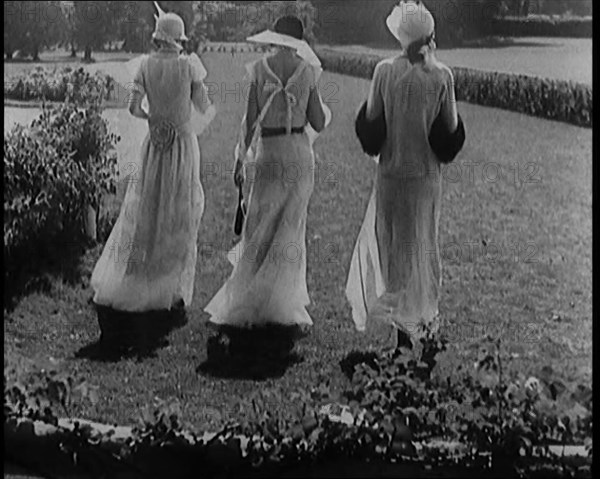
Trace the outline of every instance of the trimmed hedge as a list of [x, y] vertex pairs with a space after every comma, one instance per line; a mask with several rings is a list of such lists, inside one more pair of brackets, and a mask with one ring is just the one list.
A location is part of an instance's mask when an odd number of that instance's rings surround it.
[[560, 37], [583, 38], [592, 38], [592, 17], [558, 17], [543, 15], [535, 15], [537, 16], [519, 17], [506, 17], [493, 19], [491, 24], [492, 34], [496, 35], [514, 37]]
[[[500, 108], [546, 119], [564, 122], [585, 127], [592, 127], [593, 98], [591, 86], [575, 82], [508, 73], [490, 72], [460, 67], [452, 67], [455, 80], [457, 100], [484, 106]], [[375, 67], [384, 57], [376, 55], [345, 53], [319, 48], [317, 52], [324, 69], [337, 73], [368, 79], [372, 78]]]

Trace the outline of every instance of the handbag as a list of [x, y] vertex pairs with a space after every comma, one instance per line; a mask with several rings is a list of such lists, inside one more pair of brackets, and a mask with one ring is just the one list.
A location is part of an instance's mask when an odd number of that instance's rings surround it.
[[234, 225], [234, 231], [235, 235], [239, 236], [242, 232], [243, 226], [247, 211], [242, 189], [242, 185], [241, 182], [238, 186], [238, 203], [237, 208]]
[[460, 115], [458, 115], [458, 124], [457, 128], [454, 132], [450, 132], [449, 128], [443, 120], [440, 113], [432, 125], [428, 139], [431, 147], [440, 162], [444, 164], [451, 163], [462, 149], [465, 141], [465, 131], [464, 124]]
[[355, 131], [364, 152], [371, 156], [379, 156], [387, 135], [385, 115], [383, 111], [375, 120], [368, 120], [366, 116], [367, 101], [365, 101], [359, 109], [355, 122]]

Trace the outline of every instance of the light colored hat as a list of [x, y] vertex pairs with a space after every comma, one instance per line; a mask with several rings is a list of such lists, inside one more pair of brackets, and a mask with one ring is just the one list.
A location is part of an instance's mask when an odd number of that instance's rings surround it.
[[277, 45], [293, 49], [297, 52], [298, 55], [311, 65], [318, 68], [321, 66], [320, 60], [309, 45], [303, 38], [303, 29], [302, 22], [295, 17], [288, 16], [280, 18], [275, 24], [274, 30], [267, 30], [255, 35], [251, 36], [246, 39], [249, 42], [270, 45]]
[[181, 42], [189, 40], [185, 34], [185, 26], [181, 17], [174, 13], [165, 13], [160, 7], [157, 2], [153, 2], [156, 8], [158, 13], [155, 17], [156, 24], [154, 33], [152, 35], [153, 39], [163, 41], [182, 49]]
[[426, 39], [434, 33], [435, 27], [435, 22], [433, 16], [421, 2], [416, 3], [413, 1], [401, 1], [392, 11], [386, 20], [386, 24], [389, 30], [400, 43], [405, 50], [412, 42]]

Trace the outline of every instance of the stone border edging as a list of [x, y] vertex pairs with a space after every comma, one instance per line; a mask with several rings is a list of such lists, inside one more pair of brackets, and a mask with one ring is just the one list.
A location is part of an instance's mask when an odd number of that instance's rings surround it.
[[[112, 426], [81, 419], [60, 418], [57, 426], [39, 421], [35, 421], [25, 418], [5, 420], [4, 429], [5, 453], [8, 459], [16, 457], [23, 460], [33, 457], [45, 464], [66, 466], [64, 453], [60, 449], [60, 444], [75, 428], [77, 423], [87, 428], [92, 438], [98, 438], [97, 444], [100, 450], [116, 460], [120, 450], [133, 435], [133, 427], [116, 425]], [[414, 443], [417, 451], [426, 448], [456, 452], [463, 450], [468, 446], [456, 441], [432, 440], [426, 443]], [[556, 455], [571, 458], [578, 457], [591, 462], [585, 447], [573, 445], [564, 446], [550, 445], [549, 450]], [[336, 405], [328, 405], [321, 408], [320, 414], [328, 417], [330, 421], [349, 425], [353, 423], [352, 416], [344, 405], [340, 414], [331, 413], [331, 407]], [[197, 438], [187, 432], [178, 435], [192, 446], [201, 442], [205, 444], [219, 434], [216, 433], [205, 433]], [[119, 464], [130, 473], [135, 469], [143, 469], [142, 465], [123, 463]], [[243, 454], [249, 440], [245, 437], [237, 436], [240, 440], [240, 448]]]

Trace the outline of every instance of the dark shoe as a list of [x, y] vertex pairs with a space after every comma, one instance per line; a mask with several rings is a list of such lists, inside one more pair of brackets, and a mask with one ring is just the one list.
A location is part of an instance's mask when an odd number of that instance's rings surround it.
[[397, 340], [396, 349], [398, 350], [401, 348], [403, 348], [411, 350], [413, 349], [413, 345], [409, 334], [405, 333], [404, 331], [398, 330], [397, 335]]
[[171, 310], [172, 311], [183, 311], [185, 308], [185, 304], [183, 299], [179, 299], [172, 305]]

